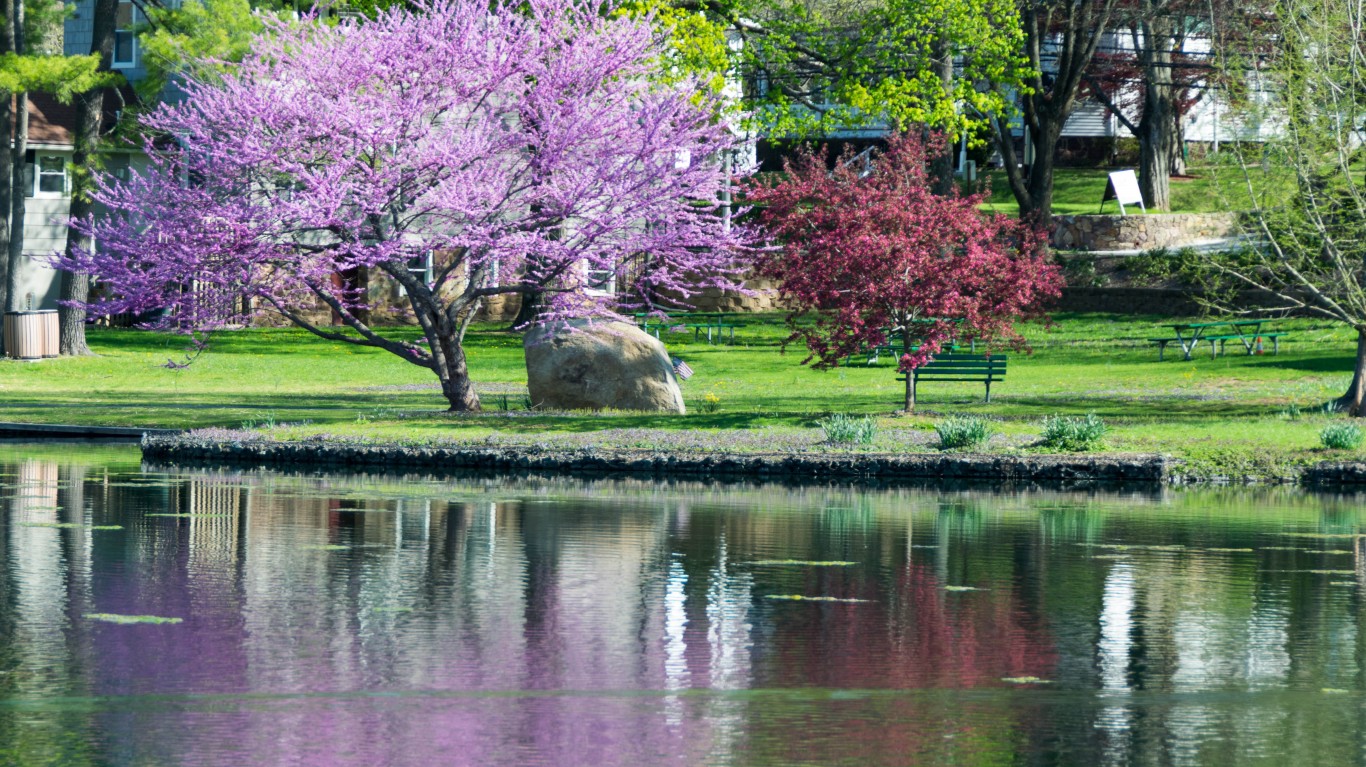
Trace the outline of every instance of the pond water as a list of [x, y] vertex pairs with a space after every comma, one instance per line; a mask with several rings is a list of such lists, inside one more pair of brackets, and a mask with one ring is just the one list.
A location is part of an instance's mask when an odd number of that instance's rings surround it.
[[[0, 458], [0, 765], [865, 765], [1359, 763], [1366, 761], [1366, 637], [1361, 600], [1366, 571], [1361, 498], [1274, 489], [1073, 493], [736, 485], [626, 480], [456, 478], [143, 470], [136, 449], [7, 445]], [[117, 623], [118, 616], [154, 616], [179, 622]]]

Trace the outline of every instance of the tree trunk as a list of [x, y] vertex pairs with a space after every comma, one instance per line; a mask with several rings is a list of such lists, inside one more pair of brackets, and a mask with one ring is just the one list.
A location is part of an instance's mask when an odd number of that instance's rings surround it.
[[1032, 216], [1035, 225], [1050, 233], [1052, 232], [1052, 203], [1055, 160], [1062, 127], [1061, 123], [1051, 122], [1042, 129], [1031, 134], [1033, 141], [1033, 163], [1029, 169], [1028, 187], [1029, 193], [1028, 205], [1020, 204], [1020, 216], [1023, 220]]
[[1186, 148], [1184, 134], [1183, 117], [1173, 109], [1169, 139], [1170, 161], [1170, 176], [1187, 176]]
[[[92, 213], [93, 203], [90, 197], [93, 162], [98, 143], [103, 103], [103, 89], [78, 96], [79, 119], [72, 162], [72, 175], [70, 213], [72, 219], [84, 219]], [[91, 355], [85, 336], [86, 312], [83, 305], [89, 298], [90, 279], [88, 274], [63, 271], [61, 275], [59, 318], [60, 355], [69, 356]], [[92, 238], [68, 226], [65, 254], [68, 260], [92, 248]]]
[[463, 348], [459, 343], [446, 339], [436, 339], [428, 338], [430, 344], [440, 344], [442, 354], [436, 357], [436, 371], [441, 384], [443, 396], [448, 400], [450, 412], [481, 412], [481, 403], [469, 377], [466, 357]]
[[[9, 262], [7, 256], [10, 236], [8, 212], [11, 206], [12, 187], [7, 173], [0, 173], [0, 213], [0, 239], [3, 243], [3, 249], [0, 249], [0, 308], [8, 305]], [[0, 55], [12, 52], [14, 43], [13, 32], [13, 22], [14, 0], [3, 0], [0, 4], [0, 15], [4, 16], [0, 23]], [[10, 147], [13, 139], [13, 99], [11, 94], [0, 93], [0, 147]]]
[[[93, 210], [93, 202], [90, 197], [92, 178], [97, 166], [104, 102], [104, 89], [98, 89], [78, 96], [78, 116], [72, 161], [70, 217], [76, 219], [89, 216]], [[83, 273], [61, 272], [59, 317], [60, 331], [60, 354], [73, 356], [91, 354], [86, 341], [85, 328], [86, 313], [82, 305], [89, 299], [90, 277]], [[118, 0], [96, 0], [93, 13], [92, 53], [100, 55], [99, 71], [112, 71], [112, 58], [117, 18]], [[65, 252], [68, 259], [94, 245], [87, 236], [68, 226]]]
[[[20, 295], [18, 289], [19, 269], [25, 243], [26, 181], [27, 138], [29, 121], [27, 92], [19, 92], [15, 98], [15, 128], [12, 141], [11, 208], [7, 285], [5, 309], [9, 312], [30, 308]], [[27, 53], [24, 38], [24, 0], [14, 0], [13, 11], [13, 49], [15, 54], [21, 56]]]
[[[905, 370], [906, 377], [904, 399], [904, 410], [906, 414], [914, 413], [915, 401], [914, 370]], [[911, 354], [911, 344], [910, 321], [902, 320], [903, 356]]]
[[518, 312], [509, 329], [515, 330], [534, 323], [538, 319], [543, 307], [543, 293], [538, 290], [524, 290], [521, 294], [521, 300]]
[[1334, 402], [1334, 409], [1358, 417], [1366, 416], [1363, 410], [1363, 402], [1366, 398], [1366, 327], [1358, 328], [1357, 351], [1353, 378], [1345, 394]]
[[[953, 162], [955, 146], [953, 134], [945, 133], [944, 138], [944, 145], [941, 152], [930, 159], [930, 171], [932, 190], [936, 195], [947, 196], [954, 191], [954, 179]], [[937, 75], [946, 97], [951, 97], [953, 92], [953, 78], [954, 72], [952, 52], [945, 37], [946, 32], [942, 32], [936, 36], [933, 53], [935, 74]]]
[[[8, 253], [8, 267], [5, 311], [11, 312], [34, 308], [20, 294], [19, 284], [20, 268], [25, 241], [26, 185], [26, 167], [28, 120], [27, 94], [22, 92], [15, 97], [15, 127], [11, 160], [11, 180], [12, 194], [10, 214], [10, 233]], [[22, 22], [16, 19], [16, 27]]]
[[1140, 125], [1140, 190], [1149, 209], [1163, 211], [1170, 210], [1170, 180], [1172, 129], [1175, 112], [1172, 72], [1173, 21], [1170, 16], [1153, 11], [1151, 17], [1143, 21], [1143, 52], [1140, 57], [1144, 71], [1144, 105]]

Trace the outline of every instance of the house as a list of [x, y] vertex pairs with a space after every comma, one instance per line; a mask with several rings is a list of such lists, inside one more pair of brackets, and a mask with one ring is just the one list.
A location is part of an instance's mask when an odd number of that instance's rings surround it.
[[[29, 93], [28, 170], [25, 183], [26, 205], [23, 258], [17, 267], [21, 307], [28, 309], [56, 309], [61, 284], [58, 274], [45, 260], [66, 246], [66, 223], [71, 201], [71, 165], [78, 114], [75, 105], [63, 105], [47, 94]], [[134, 83], [147, 73], [141, 66], [134, 24], [143, 18], [131, 2], [122, 2], [119, 7], [113, 67]], [[64, 23], [64, 54], [85, 56], [91, 49], [93, 0], [78, 0]], [[108, 153], [104, 159], [105, 170], [117, 175], [138, 162], [136, 152], [130, 151]], [[105, 129], [117, 123], [121, 103], [132, 97], [131, 90], [124, 90], [121, 98], [106, 98]]]
[[66, 241], [65, 221], [70, 205], [70, 169], [76, 113], [72, 107], [60, 104], [45, 94], [34, 93], [29, 96], [28, 160], [24, 188], [26, 199], [23, 256], [16, 268], [20, 307], [27, 309], [56, 309], [60, 285], [57, 272], [45, 263], [46, 257], [64, 248]]

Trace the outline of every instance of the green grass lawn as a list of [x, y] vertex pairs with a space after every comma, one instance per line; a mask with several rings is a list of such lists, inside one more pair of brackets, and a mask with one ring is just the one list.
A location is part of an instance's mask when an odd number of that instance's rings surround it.
[[[1234, 165], [1192, 165], [1188, 177], [1171, 179], [1172, 213], [1200, 213], [1251, 209], [1251, 200], [1242, 171]], [[1108, 173], [1120, 168], [1060, 168], [1055, 171], [1053, 211], [1056, 215], [1093, 214], [1100, 212], [1100, 202], [1106, 186]], [[1003, 170], [986, 171], [991, 191], [988, 203], [982, 207], [1017, 217], [1018, 207]], [[1270, 168], [1264, 171], [1259, 167], [1251, 171], [1253, 184], [1260, 189], [1289, 189], [1289, 179], [1281, 177], [1284, 169]], [[1114, 201], [1105, 203], [1104, 213], [1116, 214], [1120, 211]], [[1126, 206], [1126, 212], [1133, 216], [1142, 213], [1136, 206]]]
[[[298, 330], [259, 329], [215, 334], [209, 351], [184, 370], [160, 367], [166, 360], [183, 358], [184, 339], [134, 330], [91, 330], [93, 358], [0, 363], [0, 420], [189, 428], [266, 426], [280, 436], [326, 435], [408, 441], [482, 441], [659, 446], [684, 436], [700, 449], [806, 449], [820, 441], [819, 420], [832, 412], [877, 416], [882, 432], [875, 450], [929, 450], [934, 422], [946, 414], [967, 413], [991, 417], [1001, 435], [992, 450], [1029, 450], [1044, 415], [1097, 413], [1111, 425], [1110, 451], [1172, 453], [1216, 473], [1264, 473], [1315, 460], [1348, 456], [1319, 448], [1318, 431], [1335, 417], [1314, 410], [1347, 387], [1354, 350], [1352, 331], [1302, 319], [1277, 323], [1291, 332], [1279, 356], [1233, 354], [1184, 362], [1177, 351], [1161, 363], [1146, 337], [1169, 334], [1170, 318], [1061, 314], [1052, 326], [1028, 326], [1033, 355], [1013, 355], [1007, 379], [993, 388], [993, 403], [984, 404], [979, 383], [924, 383], [916, 416], [895, 415], [903, 394], [891, 364], [817, 371], [801, 365], [801, 349], [782, 352], [779, 316], [743, 316], [734, 346], [694, 343], [690, 334], [664, 335], [670, 350], [697, 371], [684, 387], [690, 413], [683, 417], [624, 413], [531, 414], [522, 409], [525, 378], [520, 338], [491, 326], [477, 328], [469, 340], [470, 367], [489, 412], [475, 416], [449, 416], [431, 373], [383, 353], [315, 339]], [[715, 412], [702, 412], [708, 394], [715, 399]]]

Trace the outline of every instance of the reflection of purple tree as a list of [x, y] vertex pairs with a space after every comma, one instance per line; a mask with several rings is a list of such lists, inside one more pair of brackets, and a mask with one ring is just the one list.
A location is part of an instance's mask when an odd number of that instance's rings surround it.
[[[111, 625], [73, 616], [73, 625], [86, 637], [95, 660], [90, 671], [90, 693], [102, 696], [135, 696], [175, 694], [216, 695], [249, 692], [250, 682], [244, 648], [240, 571], [235, 555], [237, 518], [137, 518], [146, 511], [205, 512], [192, 504], [192, 483], [185, 483], [174, 496], [185, 502], [169, 509], [159, 503], [149, 508], [142, 493], [132, 488], [110, 488], [109, 501], [127, 529], [117, 537], [98, 538], [97, 568], [92, 578], [90, 612], [178, 617], [185, 621], [176, 625]], [[210, 719], [201, 713], [167, 717], [158, 707], [146, 712], [137, 706], [118, 706], [101, 711], [96, 722], [97, 731], [114, 734], [109, 741], [127, 744], [136, 750], [127, 761], [174, 762], [184, 734]], [[245, 729], [248, 717], [213, 715], [213, 728], [229, 731]], [[196, 525], [225, 525], [229, 535], [196, 535]], [[220, 563], [220, 569], [209, 569], [203, 562]], [[226, 547], [231, 551], [212, 551], [205, 548]], [[219, 489], [237, 493], [237, 487]]]

